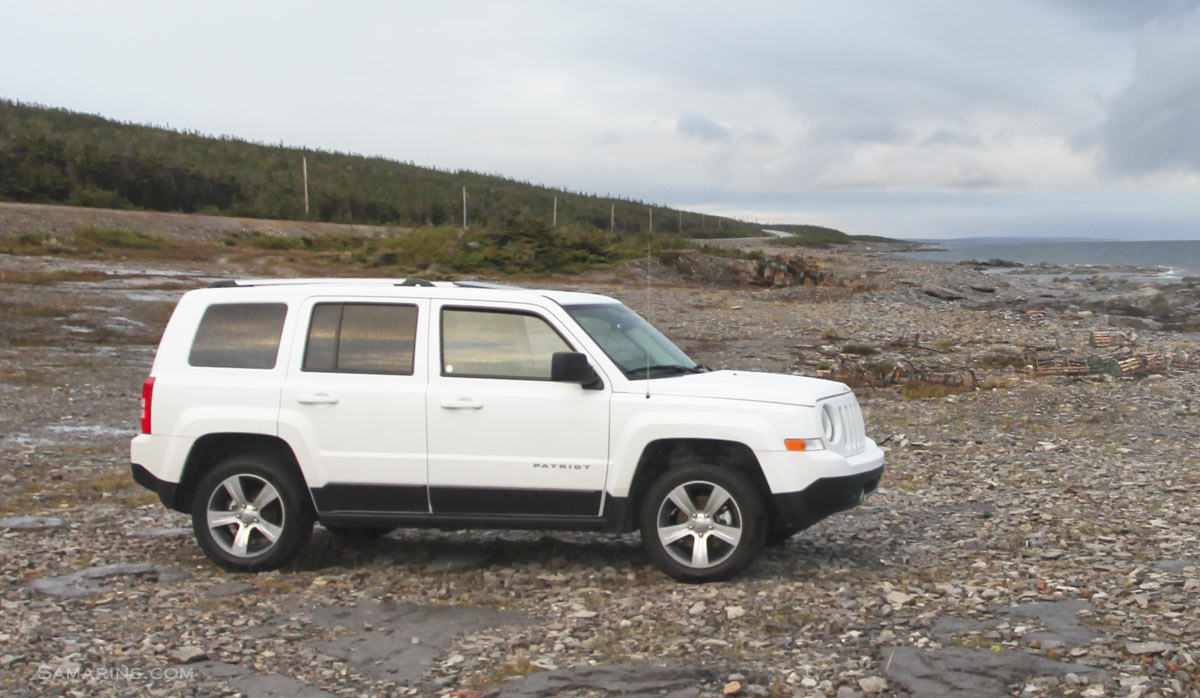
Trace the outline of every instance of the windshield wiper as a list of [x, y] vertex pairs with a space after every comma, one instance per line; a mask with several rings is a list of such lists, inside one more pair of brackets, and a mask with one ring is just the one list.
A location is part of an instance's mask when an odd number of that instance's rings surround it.
[[652, 373], [658, 373], [665, 372], [673, 374], [690, 373], [702, 373], [708, 369], [699, 365], [689, 367], [677, 364], [661, 364], [659, 365], [654, 365], [629, 369], [625, 371], [626, 377], [634, 379]]

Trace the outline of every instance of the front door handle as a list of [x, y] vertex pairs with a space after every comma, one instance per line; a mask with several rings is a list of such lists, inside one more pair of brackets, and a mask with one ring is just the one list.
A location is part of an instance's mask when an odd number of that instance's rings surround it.
[[464, 410], [466, 409], [477, 410], [483, 407], [482, 403], [467, 397], [462, 397], [454, 399], [446, 399], [441, 402], [441, 407], [445, 409], [458, 410]]
[[338, 398], [325, 393], [309, 394], [301, 395], [296, 398], [300, 404], [313, 405], [333, 405], [339, 402]]

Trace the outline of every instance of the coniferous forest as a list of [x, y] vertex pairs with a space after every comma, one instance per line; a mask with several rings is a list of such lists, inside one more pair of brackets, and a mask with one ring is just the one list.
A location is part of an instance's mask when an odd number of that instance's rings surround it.
[[[462, 188], [468, 189], [468, 225], [477, 226], [499, 225], [515, 218], [551, 219], [556, 197], [559, 223], [631, 234], [647, 232], [653, 210], [654, 231], [694, 237], [734, 237], [760, 234], [761, 226], [625, 199], [582, 194], [468, 171], [446, 171], [382, 158], [252, 143], [228, 137], [213, 137], [118, 122], [95, 116], [0, 99], [0, 200], [278, 219], [407, 226], [462, 225]], [[307, 158], [310, 210], [305, 217], [301, 160]]]

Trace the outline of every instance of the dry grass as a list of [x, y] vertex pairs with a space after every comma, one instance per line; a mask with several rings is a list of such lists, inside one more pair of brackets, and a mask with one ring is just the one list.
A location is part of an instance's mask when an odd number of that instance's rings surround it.
[[477, 678], [472, 684], [475, 690], [486, 692], [496, 689], [506, 681], [513, 678], [543, 671], [544, 670], [532, 664], [531, 660], [523, 654], [518, 654], [502, 664], [495, 667], [489, 672]]
[[97, 282], [125, 278], [133, 278], [133, 275], [118, 275], [96, 270], [47, 270], [43, 271], [13, 270], [0, 269], [0, 283], [35, 285], [45, 285], [63, 282]]
[[879, 350], [875, 347], [870, 345], [853, 343], [843, 345], [841, 351], [842, 353], [862, 356], [867, 356], [877, 354]]
[[0, 316], [9, 319], [55, 319], [65, 317], [75, 311], [77, 308], [64, 302], [46, 303], [15, 303], [8, 301], [0, 301]]
[[111, 467], [83, 475], [77, 479], [70, 479], [33, 472], [22, 486], [7, 490], [5, 498], [0, 501], [0, 513], [7, 515], [100, 501], [107, 498], [114, 498], [124, 504], [137, 505], [158, 501], [155, 495], [137, 486], [126, 468]]
[[943, 398], [953, 395], [972, 392], [972, 388], [968, 386], [947, 385], [942, 383], [917, 380], [910, 380], [901, 387], [901, 396], [906, 400], [918, 400], [936, 398]]

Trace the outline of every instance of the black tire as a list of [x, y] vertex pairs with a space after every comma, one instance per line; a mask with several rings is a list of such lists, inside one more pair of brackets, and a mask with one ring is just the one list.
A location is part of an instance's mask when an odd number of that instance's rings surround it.
[[[740, 471], [707, 464], [693, 464], [669, 470], [656, 480], [642, 500], [640, 518], [643, 545], [649, 558], [665, 573], [680, 581], [695, 583], [726, 580], [743, 571], [754, 559], [763, 546], [766, 531], [762, 498], [756, 486]], [[719, 490], [725, 492], [715, 510], [709, 510], [710, 497]], [[680, 496], [685, 496], [686, 509], [680, 505]]]
[[322, 526], [330, 533], [340, 538], [351, 540], [367, 540], [381, 537], [396, 529], [392, 527], [368, 526], [356, 526], [322, 523]]
[[194, 533], [200, 547], [211, 560], [226, 570], [248, 572], [276, 569], [293, 559], [307, 543], [312, 533], [314, 514], [308, 494], [300, 478], [271, 455], [251, 453], [231, 457], [216, 465], [201, 479], [193, 493], [191, 509]]

